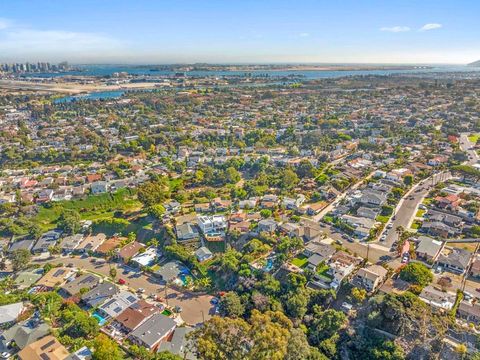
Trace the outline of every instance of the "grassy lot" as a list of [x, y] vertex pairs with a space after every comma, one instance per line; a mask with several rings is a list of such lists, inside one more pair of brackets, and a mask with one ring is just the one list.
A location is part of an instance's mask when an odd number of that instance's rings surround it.
[[423, 204], [428, 206], [429, 205], [432, 203], [433, 199], [433, 198], [426, 197], [422, 202]]
[[422, 209], [419, 209], [416, 214], [416, 217], [421, 217], [425, 214], [426, 210]]
[[212, 242], [206, 241], [205, 244], [208, 249], [213, 253], [221, 253], [225, 252], [225, 243], [224, 241], [218, 242]]
[[384, 224], [386, 224], [390, 218], [390, 216], [387, 216], [379, 215], [376, 217], [376, 221], [378, 221]]
[[300, 268], [303, 268], [307, 263], [308, 257], [302, 254], [300, 254], [291, 261], [292, 264]]
[[411, 227], [411, 229], [415, 229], [416, 230], [420, 228], [422, 224], [422, 222], [420, 221], [415, 220], [412, 224]]
[[79, 212], [81, 219], [86, 220], [105, 220], [114, 218], [114, 213], [118, 211], [123, 212], [131, 212], [140, 209], [142, 205], [126, 188], [113, 194], [92, 195], [82, 199], [50, 203], [40, 207], [35, 219], [38, 224], [45, 230], [53, 228], [58, 219], [64, 210], [75, 210]]
[[466, 250], [473, 253], [475, 251], [477, 243], [450, 243], [449, 241], [448, 246], [449, 246]]
[[480, 134], [470, 134], [472, 135], [468, 136], [468, 140], [471, 142], [475, 144], [480, 137]]

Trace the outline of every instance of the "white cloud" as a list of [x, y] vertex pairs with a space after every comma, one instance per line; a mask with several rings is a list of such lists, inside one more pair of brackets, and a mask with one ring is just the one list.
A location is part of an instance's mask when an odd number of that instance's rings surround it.
[[308, 37], [311, 35], [309, 33], [305, 32], [301, 33], [300, 32], [299, 37]]
[[122, 42], [106, 35], [94, 33], [57, 30], [41, 30], [10, 25], [0, 19], [0, 57], [5, 58], [10, 58], [69, 59], [79, 59], [97, 56], [101, 53], [113, 53], [125, 48]]
[[4, 18], [0, 18], [0, 30], [3, 30], [7, 28], [11, 25], [11, 21], [9, 20]]
[[380, 28], [380, 31], [387, 32], [399, 33], [400, 32], [406, 32], [410, 31], [410, 28], [406, 26], [395, 26], [393, 27], [384, 27]]
[[433, 30], [437, 29], [442, 28], [442, 24], [436, 23], [430, 23], [426, 24], [418, 30], [421, 31], [426, 31]]

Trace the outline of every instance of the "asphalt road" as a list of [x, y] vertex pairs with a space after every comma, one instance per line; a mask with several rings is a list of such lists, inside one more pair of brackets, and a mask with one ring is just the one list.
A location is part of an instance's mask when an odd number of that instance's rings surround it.
[[48, 260], [39, 260], [43, 263], [47, 262], [56, 264], [63, 263], [64, 265], [71, 264], [81, 270], [93, 272], [107, 277], [109, 276], [110, 266], [117, 268], [117, 280], [121, 278], [127, 281], [125, 285], [133, 291], [135, 291], [141, 288], [145, 289], [145, 296], [154, 293], [163, 299], [172, 307], [179, 306], [182, 308], [181, 317], [187, 324], [194, 326], [199, 324], [207, 320], [214, 314], [215, 309], [210, 302], [213, 296], [209, 295], [200, 295], [191, 293], [187, 291], [181, 292], [170, 287], [166, 287], [150, 277], [135, 269], [116, 263], [97, 265], [89, 261], [93, 258], [82, 258], [78, 257], [60, 257]]
[[451, 178], [451, 174], [447, 172], [443, 172], [436, 174], [429, 178], [422, 181], [416, 185], [408, 192], [404, 196], [400, 201], [395, 213], [395, 219], [390, 221], [386, 224], [386, 228], [390, 222], [394, 225], [390, 228], [385, 230], [384, 234], [387, 234], [385, 241], [379, 243], [389, 249], [390, 249], [394, 243], [394, 242], [398, 240], [398, 236], [396, 229], [401, 226], [406, 230], [410, 228], [419, 206], [428, 193], [437, 183], [445, 181]]
[[468, 154], [469, 160], [467, 160], [467, 164], [470, 165], [476, 164], [479, 160], [480, 159], [477, 153], [474, 149], [470, 148], [475, 145], [476, 144], [474, 144], [468, 140], [468, 133], [463, 133], [460, 135], [459, 144], [460, 148]]

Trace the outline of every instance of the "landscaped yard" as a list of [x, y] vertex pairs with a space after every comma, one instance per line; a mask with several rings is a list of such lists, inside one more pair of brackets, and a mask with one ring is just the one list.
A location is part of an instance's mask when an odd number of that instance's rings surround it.
[[420, 228], [422, 224], [422, 222], [420, 221], [415, 220], [412, 224], [411, 227], [411, 229], [415, 229], [416, 230]]
[[426, 205], [430, 205], [432, 203], [433, 199], [433, 198], [426, 197], [422, 202], [422, 204]]
[[300, 268], [302, 268], [305, 266], [306, 266], [308, 258], [305, 255], [301, 254], [300, 254], [291, 261], [292, 264]]
[[378, 221], [382, 223], [382, 224], [386, 224], [390, 218], [390, 216], [387, 216], [379, 215], [376, 217], [376, 221]]
[[422, 209], [419, 209], [416, 214], [416, 217], [421, 217], [425, 214], [426, 210]]
[[480, 134], [470, 134], [472, 135], [468, 136], [468, 140], [471, 142], [475, 144], [480, 137]]
[[321, 277], [328, 281], [332, 280], [332, 277], [326, 272], [329, 270], [329, 266], [324, 263], [317, 268], [317, 274]]

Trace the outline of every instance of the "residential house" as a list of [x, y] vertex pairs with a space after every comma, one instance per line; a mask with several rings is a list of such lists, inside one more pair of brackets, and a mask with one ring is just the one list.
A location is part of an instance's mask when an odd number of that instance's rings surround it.
[[130, 333], [152, 316], [160, 311], [158, 307], [153, 304], [151, 304], [142, 299], [126, 308], [123, 312], [118, 315], [113, 323], [113, 326], [124, 333]]
[[302, 237], [304, 234], [304, 227], [298, 224], [294, 223], [284, 223], [279, 226], [280, 233], [281, 232], [290, 237]]
[[336, 290], [340, 285], [343, 280], [353, 272], [356, 267], [360, 264], [361, 260], [360, 258], [350, 255], [343, 251], [339, 251], [332, 256], [329, 263], [329, 270], [326, 272], [333, 277], [332, 283], [329, 285]]
[[461, 301], [458, 307], [456, 314], [457, 317], [466, 321], [466, 322], [475, 324], [477, 327], [480, 323], [480, 304], [478, 301], [474, 302], [468, 302], [464, 300], [462, 301]]
[[438, 290], [432, 286], [429, 285], [423, 289], [419, 296], [421, 300], [435, 308], [442, 310], [451, 310], [456, 300], [456, 294], [445, 292]]
[[176, 201], [171, 201], [163, 205], [167, 213], [170, 214], [177, 214], [181, 209], [181, 204]]
[[35, 240], [33, 239], [24, 239], [22, 240], [18, 240], [11, 243], [9, 248], [8, 251], [10, 253], [14, 252], [16, 250], [21, 249], [25, 249], [29, 251], [32, 249], [35, 243]]
[[277, 228], [278, 225], [276, 221], [272, 219], [264, 219], [258, 222], [258, 232], [266, 232], [270, 233], [274, 232]]
[[360, 206], [357, 210], [357, 215], [358, 217], [362, 217], [374, 220], [380, 212], [379, 208], [371, 208]]
[[39, 268], [41, 269], [28, 270], [20, 272], [17, 273], [15, 277], [15, 285], [16, 285], [18, 289], [26, 289], [30, 287], [38, 281], [43, 275], [43, 269]]
[[419, 231], [425, 233], [427, 233], [433, 236], [439, 236], [437, 237], [447, 238], [452, 237], [461, 233], [461, 229], [455, 228], [448, 225], [442, 222], [436, 221], [424, 221]]
[[19, 316], [23, 311], [24, 310], [24, 306], [23, 302], [17, 302], [19, 303], [14, 303], [6, 305], [0, 306], [0, 328], [3, 328], [8, 327], [16, 322]]
[[93, 194], [100, 194], [108, 192], [108, 182], [104, 181], [98, 181], [93, 183], [92, 183], [90, 187], [92, 195]]
[[50, 201], [53, 199], [54, 191], [51, 189], [45, 189], [43, 190], [42, 190], [37, 194], [36, 203], [45, 203]]
[[83, 240], [84, 238], [83, 234], [75, 234], [63, 238], [62, 237], [60, 246], [64, 254], [68, 254], [74, 251], [77, 247]]
[[84, 274], [80, 276], [62, 286], [59, 291], [60, 294], [65, 297], [70, 297], [79, 294], [81, 289], [87, 289], [89, 290], [98, 285], [100, 279], [96, 275], [90, 274]]
[[207, 247], [203, 246], [201, 247], [195, 251], [195, 255], [197, 259], [199, 262], [203, 262], [213, 258], [213, 254], [212, 253]]
[[172, 261], [165, 263], [159, 270], [155, 271], [154, 275], [167, 283], [172, 282], [177, 279], [183, 274], [188, 273], [188, 270], [185, 265], [178, 261]]
[[144, 252], [139, 252], [138, 254], [131, 258], [131, 259], [130, 263], [139, 268], [144, 267], [152, 266], [155, 262], [160, 256], [161, 254], [158, 250], [157, 248], [152, 246], [152, 247], [147, 248]]
[[474, 277], [475, 278], [480, 278], [480, 259], [477, 255], [473, 260], [470, 270], [470, 276]]
[[71, 277], [74, 273], [72, 270], [66, 267], [55, 267], [46, 273], [36, 284], [37, 286], [41, 286], [45, 288], [50, 290], [62, 285], [66, 282], [67, 279]]
[[96, 248], [95, 253], [102, 256], [107, 256], [112, 253], [116, 249], [121, 246], [122, 242], [126, 238], [122, 237], [115, 236], [106, 240]]
[[59, 238], [62, 233], [62, 231], [58, 230], [52, 230], [42, 234], [42, 235], [35, 244], [31, 251], [34, 253], [44, 253], [49, 252], [49, 248], [55, 246], [57, 243]]
[[358, 286], [363, 288], [369, 292], [375, 291], [383, 282], [386, 278], [387, 274], [388, 273], [386, 269], [379, 265], [371, 265], [365, 268], [361, 268], [357, 273], [352, 281], [353, 285]]
[[136, 241], [134, 241], [124, 246], [124, 247], [118, 250], [116, 255], [118, 259], [119, 259], [125, 264], [129, 263], [132, 258], [136, 255], [137, 255], [141, 248], [142, 249], [143, 249], [145, 245], [140, 243]]
[[121, 291], [114, 295], [97, 309], [97, 312], [101, 315], [106, 319], [115, 318], [119, 315], [126, 309], [139, 300], [137, 296], [127, 291]]
[[42, 338], [50, 333], [50, 329], [49, 325], [45, 323], [38, 320], [30, 319], [16, 324], [7, 330], [0, 334], [0, 350], [5, 349], [5, 350], [13, 346], [18, 349], [21, 350], [32, 343]]
[[173, 332], [176, 326], [176, 322], [172, 319], [162, 314], [155, 314], [130, 333], [129, 340], [135, 344], [145, 347], [150, 350], [156, 350], [161, 341], [166, 340]]
[[67, 350], [54, 336], [48, 335], [30, 344], [20, 351], [17, 355], [19, 360], [64, 360], [69, 356], [69, 352]]
[[223, 234], [227, 228], [227, 222], [224, 216], [216, 215], [212, 216], [198, 216], [198, 223], [199, 227], [203, 234], [208, 235]]
[[428, 262], [434, 262], [439, 254], [443, 247], [443, 242], [434, 239], [426, 236], [420, 236], [418, 239], [418, 244], [415, 250], [416, 255], [418, 259], [421, 259]]
[[439, 255], [436, 263], [438, 267], [442, 267], [444, 270], [449, 271], [456, 273], [463, 274], [467, 269], [472, 257], [472, 254], [466, 250], [457, 248], [447, 248], [445, 247]]
[[106, 240], [106, 236], [104, 233], [100, 233], [96, 235], [90, 235], [86, 237], [85, 238], [77, 247], [75, 251], [79, 252], [83, 252], [85, 253], [90, 251], [95, 252], [100, 245]]
[[183, 359], [190, 360], [194, 360], [198, 358], [190, 351], [190, 347], [188, 345], [189, 340], [187, 339], [187, 335], [195, 329], [188, 327], [177, 327], [174, 331], [173, 336], [169, 337], [165, 340], [161, 342], [158, 348], [158, 352], [167, 351], [178, 356]]
[[195, 212], [200, 213], [207, 213], [211, 211], [211, 207], [210, 203], [198, 203], [200, 204], [195, 204], [194, 207]]
[[187, 222], [176, 226], [175, 228], [177, 237], [177, 240], [181, 242], [185, 242], [194, 240], [198, 240], [200, 235], [195, 225], [192, 224]]
[[84, 346], [79, 349], [71, 354], [65, 359], [68, 360], [90, 360], [93, 358], [93, 354], [92, 350], [87, 347], [88, 346]]
[[81, 300], [83, 304], [90, 308], [95, 308], [101, 305], [106, 301], [112, 297], [118, 294], [120, 290], [116, 285], [110, 282], [106, 281], [101, 283], [94, 287], [92, 289], [81, 296]]
[[253, 197], [245, 200], [240, 200], [239, 203], [239, 208], [242, 209], [254, 209], [256, 206], [258, 202], [258, 198], [257, 197]]

